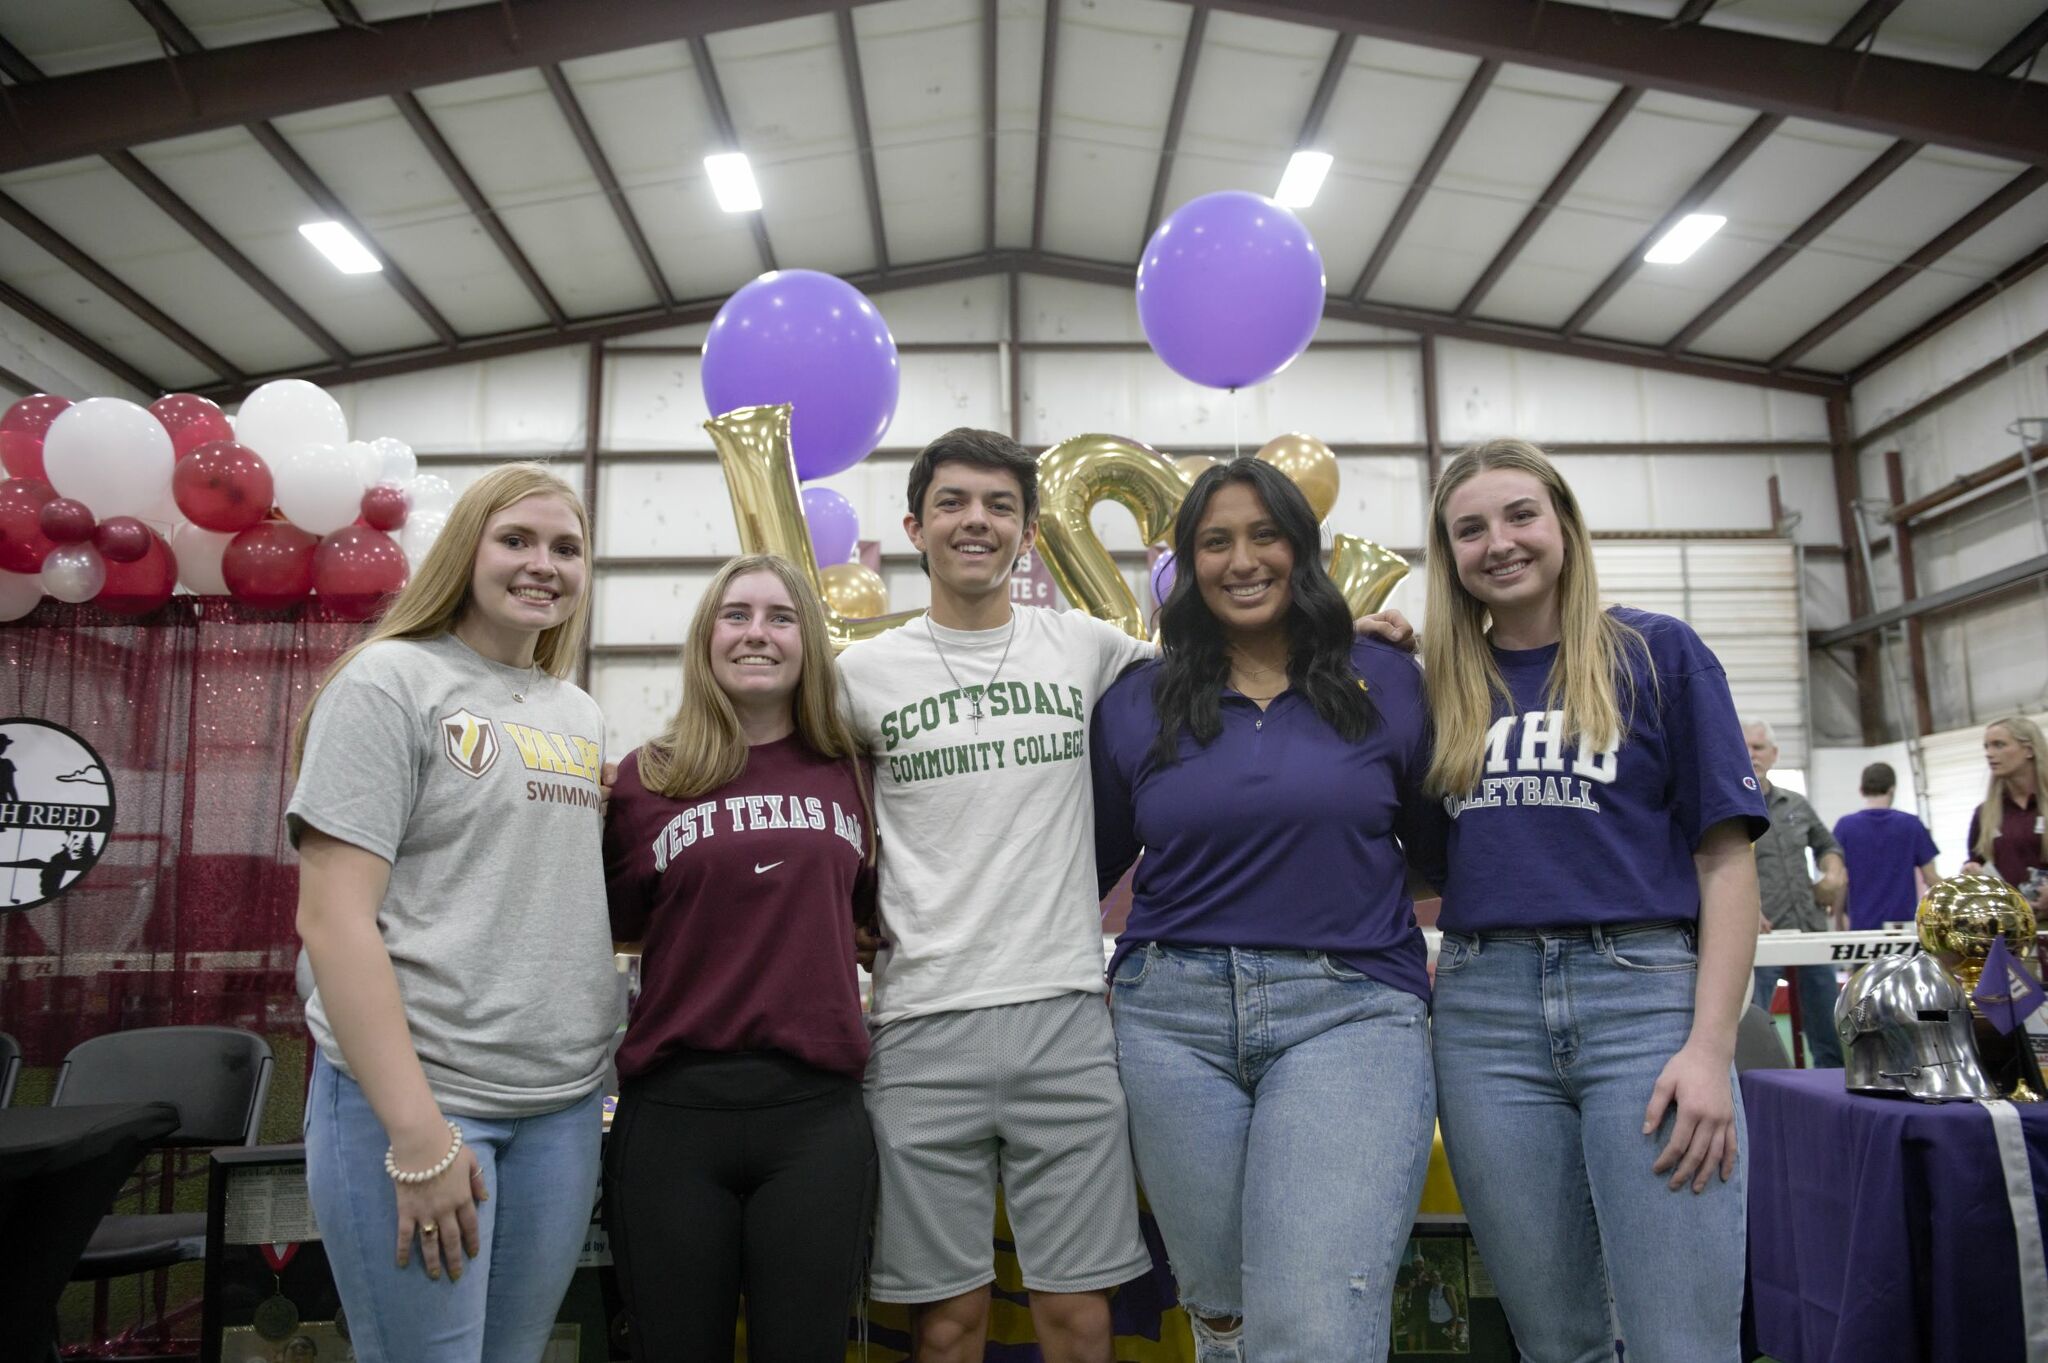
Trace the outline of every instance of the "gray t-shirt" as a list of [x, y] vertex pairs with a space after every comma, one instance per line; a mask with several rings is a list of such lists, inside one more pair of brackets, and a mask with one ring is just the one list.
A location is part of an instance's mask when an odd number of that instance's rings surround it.
[[[572, 683], [486, 660], [451, 634], [424, 641], [384, 641], [367, 648], [330, 682], [316, 703], [298, 783], [285, 815], [294, 846], [308, 826], [389, 860], [393, 868], [377, 922], [396, 974], [415, 1048], [437, 1101], [449, 1112], [494, 1119], [533, 1115], [568, 1106], [600, 1085], [623, 1010], [623, 984], [613, 967], [602, 864], [599, 795], [603, 726], [597, 703]], [[317, 989], [305, 1004], [308, 1023], [326, 1059], [347, 1072]]]

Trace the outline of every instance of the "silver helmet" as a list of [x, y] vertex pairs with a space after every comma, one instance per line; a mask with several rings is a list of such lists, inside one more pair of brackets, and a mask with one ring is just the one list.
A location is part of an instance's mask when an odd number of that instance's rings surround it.
[[1968, 1001], [1955, 976], [1931, 953], [1885, 957], [1855, 973], [1837, 1001], [1834, 1021], [1845, 1054], [1846, 1086], [1850, 1091], [1881, 1095], [1905, 1095], [1929, 1102], [1988, 1099], [2000, 1096], [1985, 1077], [1976, 1050]]

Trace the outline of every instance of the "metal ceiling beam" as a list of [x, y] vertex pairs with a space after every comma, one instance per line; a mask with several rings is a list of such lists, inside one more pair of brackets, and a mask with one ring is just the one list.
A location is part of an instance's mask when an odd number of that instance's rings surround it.
[[1525, 0], [1266, 0], [1215, 0], [1217, 8], [1575, 74], [1969, 150], [2031, 164], [2048, 164], [2048, 85], [1999, 79], [1932, 63], [1846, 51], [1721, 27], [1689, 25], [1589, 4], [1533, 4]]
[[876, 162], [853, 20], [850, 11], [841, 10], [835, 16], [843, 71], [849, 93], [849, 104], [861, 164], [866, 204], [877, 269], [888, 270], [889, 261]]
[[[1562, 202], [1580, 176], [1638, 104], [1644, 92], [1640, 86], [1624, 85], [1615, 95], [1464, 296], [1454, 311], [1459, 318], [1471, 317], [1543, 223]], [[1715, 0], [1688, 0], [1671, 22], [1675, 25], [1694, 24], [1711, 8]]]
[[[1752, 362], [1703, 356], [1669, 356], [1653, 347], [1620, 340], [1583, 336], [1567, 338], [1552, 330], [1508, 322], [1458, 318], [1451, 313], [1401, 306], [1362, 302], [1333, 295], [1325, 300], [1324, 318], [1395, 328], [1436, 336], [1539, 351], [1820, 396], [1847, 392], [1842, 376], [1808, 371], [1773, 371]], [[1135, 284], [1135, 271], [1128, 265], [1041, 253], [1017, 253], [1015, 269], [1128, 289]]]
[[[1664, 348], [1672, 354], [1683, 350], [1755, 290], [1925, 147], [1923, 142], [1908, 139], [1896, 141], [1740, 278], [1668, 340]], [[2031, 59], [2048, 39], [2048, 10], [2044, 12], [1977, 69], [1988, 76], [2006, 76]]]
[[1335, 41], [1307, 110], [1295, 144], [1296, 150], [1313, 150], [1339, 82], [1348, 64], [1357, 40], [1356, 34], [1340, 33], [1335, 36]]
[[17, 83], [23, 84], [42, 79], [44, 74], [3, 36], [0, 36], [0, 71]]
[[2048, 555], [2041, 555], [2008, 565], [1976, 578], [1849, 622], [1833, 629], [1813, 633], [1810, 640], [1812, 646], [1824, 648], [1857, 640], [1897, 624], [1935, 613], [2048, 576]]
[[1771, 358], [1768, 366], [1776, 372], [1797, 360], [1934, 264], [2048, 181], [2048, 169], [2029, 167], [1948, 227], [1902, 262]]
[[999, 26], [998, 0], [984, 0], [982, 53], [984, 109], [985, 180], [984, 188], [985, 250], [993, 253], [997, 248], [998, 135], [997, 130], [998, 62]]
[[[1686, 216], [1698, 210], [1786, 120], [1783, 115], [1767, 113], [1758, 115], [1635, 245], [1571, 315], [1562, 328], [1566, 335], [1576, 335], [1640, 269], [1645, 254]], [[1903, 0], [1867, 0], [1829, 42], [1828, 47], [1847, 51], [1869, 40]]]
[[[401, 296], [444, 345], [452, 345], [457, 338], [453, 328], [387, 254], [316, 173], [268, 121], [246, 123], [246, 130], [327, 216], [345, 226], [380, 263], [385, 281]], [[184, 88], [190, 66], [209, 55], [197, 38], [161, 0], [130, 0], [130, 4], [153, 27], [171, 55], [166, 62], [174, 79]], [[43, 90], [56, 83], [48, 80], [33, 88]]]
[[9, 284], [0, 280], [0, 306], [11, 310], [102, 367], [115, 374], [144, 394], [161, 394], [167, 387], [95, 340], [88, 337]]
[[1030, 250], [1036, 252], [1042, 248], [1043, 226], [1046, 204], [1046, 183], [1049, 164], [1051, 118], [1056, 69], [1058, 21], [1062, 0], [1046, 0], [1046, 13], [1042, 49], [1041, 78], [1033, 191], [1032, 227], [1029, 240]]
[[652, 290], [662, 306], [673, 306], [673, 294], [617, 178], [559, 64], [541, 66], [540, 72], [593, 176], [599, 183], [620, 227]]
[[1181, 133], [1209, 13], [1207, 5], [1197, 4], [1193, 8], [1184, 44], [1140, 244], [1149, 242], [1162, 216], [1166, 192]]
[[[705, 35], [695, 34], [688, 39], [693, 61], [702, 85], [713, 124], [728, 151], [737, 152], [743, 151], [721, 87]], [[771, 272], [777, 269], [776, 259], [761, 210], [747, 215], [763, 272]]]
[[2004, 354], [1996, 357], [1901, 412], [1856, 437], [1855, 443], [1859, 449], [1885, 438], [1971, 391], [2048, 351], [2048, 331], [2043, 331]]
[[2044, 243], [1970, 292], [1941, 310], [1857, 366], [1849, 375], [1850, 383], [1859, 383], [1871, 374], [1947, 327], [1971, 311], [1994, 298], [2048, 265], [2048, 243]]
[[1424, 160], [1348, 294], [1353, 301], [1362, 301], [1393, 251], [1414, 214], [1418, 210], [1434, 179], [1472, 118], [1502, 64], [1497, 59], [1486, 59], [1481, 61]]
[[7, 194], [0, 194], [0, 221], [4, 221], [119, 304], [147, 326], [230, 383], [239, 380], [243, 371]]
[[799, 16], [829, 13], [859, 0], [624, 0], [503, 0], [498, 4], [429, 9], [416, 15], [179, 55], [176, 65], [154, 60], [59, 77], [10, 93], [16, 137], [0, 139], [0, 172], [364, 99]]

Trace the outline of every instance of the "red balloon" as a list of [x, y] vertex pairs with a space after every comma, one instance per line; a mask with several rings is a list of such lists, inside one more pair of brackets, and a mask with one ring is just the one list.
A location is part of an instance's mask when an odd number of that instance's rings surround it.
[[92, 539], [95, 531], [95, 517], [89, 507], [74, 499], [55, 497], [43, 505], [39, 514], [39, 525], [44, 536], [57, 545], [82, 543]]
[[172, 479], [172, 494], [177, 505], [189, 520], [204, 529], [229, 533], [242, 531], [263, 520], [270, 510], [274, 496], [273, 478], [265, 462], [255, 451], [237, 442], [226, 440], [205, 444], [177, 462]]
[[386, 600], [404, 587], [408, 574], [407, 560], [398, 545], [380, 530], [348, 526], [323, 538], [314, 556], [314, 584], [321, 599], [346, 619], [367, 620], [379, 613]]
[[151, 403], [149, 409], [171, 435], [175, 458], [181, 460], [205, 444], [233, 439], [233, 430], [221, 409], [212, 401], [190, 393], [172, 393]]
[[47, 480], [42, 455], [44, 436], [50, 423], [72, 404], [70, 399], [44, 394], [35, 394], [13, 403], [0, 418], [0, 460], [10, 478]]
[[13, 478], [0, 483], [0, 569], [20, 573], [39, 573], [44, 559], [56, 546], [40, 527], [40, 513], [44, 505], [57, 497], [48, 483], [37, 479]]
[[110, 563], [132, 563], [142, 560], [149, 551], [154, 533], [145, 523], [132, 516], [118, 516], [101, 523], [94, 532], [92, 538], [104, 559]]
[[245, 604], [265, 608], [280, 608], [300, 601], [314, 589], [313, 563], [318, 538], [285, 521], [265, 521], [244, 530], [229, 543], [222, 557], [222, 574], [230, 593]]
[[120, 517], [108, 522], [100, 531], [126, 520], [143, 536], [142, 550], [132, 559], [118, 560], [104, 549], [106, 581], [93, 604], [122, 615], [141, 616], [156, 610], [171, 598], [177, 579], [177, 565], [170, 547], [162, 537], [134, 518]]
[[402, 528], [407, 518], [409, 503], [403, 490], [393, 485], [379, 484], [366, 490], [361, 503], [362, 521], [378, 531], [392, 531]]

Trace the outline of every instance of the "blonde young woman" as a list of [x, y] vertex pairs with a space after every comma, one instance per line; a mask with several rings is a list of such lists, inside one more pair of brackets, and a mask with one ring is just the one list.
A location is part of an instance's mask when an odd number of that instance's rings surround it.
[[526, 1363], [539, 1357], [583, 1242], [598, 1184], [601, 1086], [620, 1008], [604, 909], [600, 843], [601, 713], [572, 681], [589, 616], [586, 511], [570, 486], [538, 464], [512, 464], [486, 473], [457, 500], [444, 532], [370, 637], [330, 669], [293, 738], [298, 781], [285, 818], [302, 860], [298, 925], [316, 984], [305, 1011], [318, 1048], [305, 1116], [309, 1191], [363, 1363]]
[[1689, 626], [1645, 611], [1600, 608], [1588, 533], [1571, 489], [1534, 446], [1504, 439], [1464, 451], [1444, 471], [1431, 506], [1426, 686], [1438, 738], [1426, 784], [1449, 812], [1433, 1039], [1442, 1133], [1462, 1199], [1524, 1357], [1536, 1363], [1609, 1359], [1617, 1321], [1632, 1363], [1708, 1363], [1739, 1358], [1746, 1189], [1732, 1063], [1737, 1021], [1748, 994], [1760, 903], [1750, 842], [1767, 824], [1723, 669]]
[[1990, 776], [1985, 801], [1972, 815], [1966, 842], [1970, 856], [1962, 871], [1968, 875], [1990, 871], [2023, 891], [2038, 909], [2048, 909], [2048, 817], [2048, 742], [2039, 726], [2021, 715], [2011, 715], [1992, 721], [1986, 728], [1983, 745]]
[[836, 1363], [843, 1355], [872, 1208], [876, 1153], [861, 1086], [870, 1051], [853, 968], [855, 920], [873, 913], [875, 845], [863, 761], [841, 716], [821, 602], [788, 561], [760, 554], [730, 561], [706, 588], [682, 651], [682, 703], [662, 734], [624, 759], [605, 831], [604, 855], [614, 936], [644, 942], [640, 991], [617, 1061], [623, 1088], [604, 1162], [606, 1223], [630, 1318], [633, 1355], [644, 1363], [731, 1359], [738, 1299], [745, 1288], [748, 1356], [766, 1363]]

